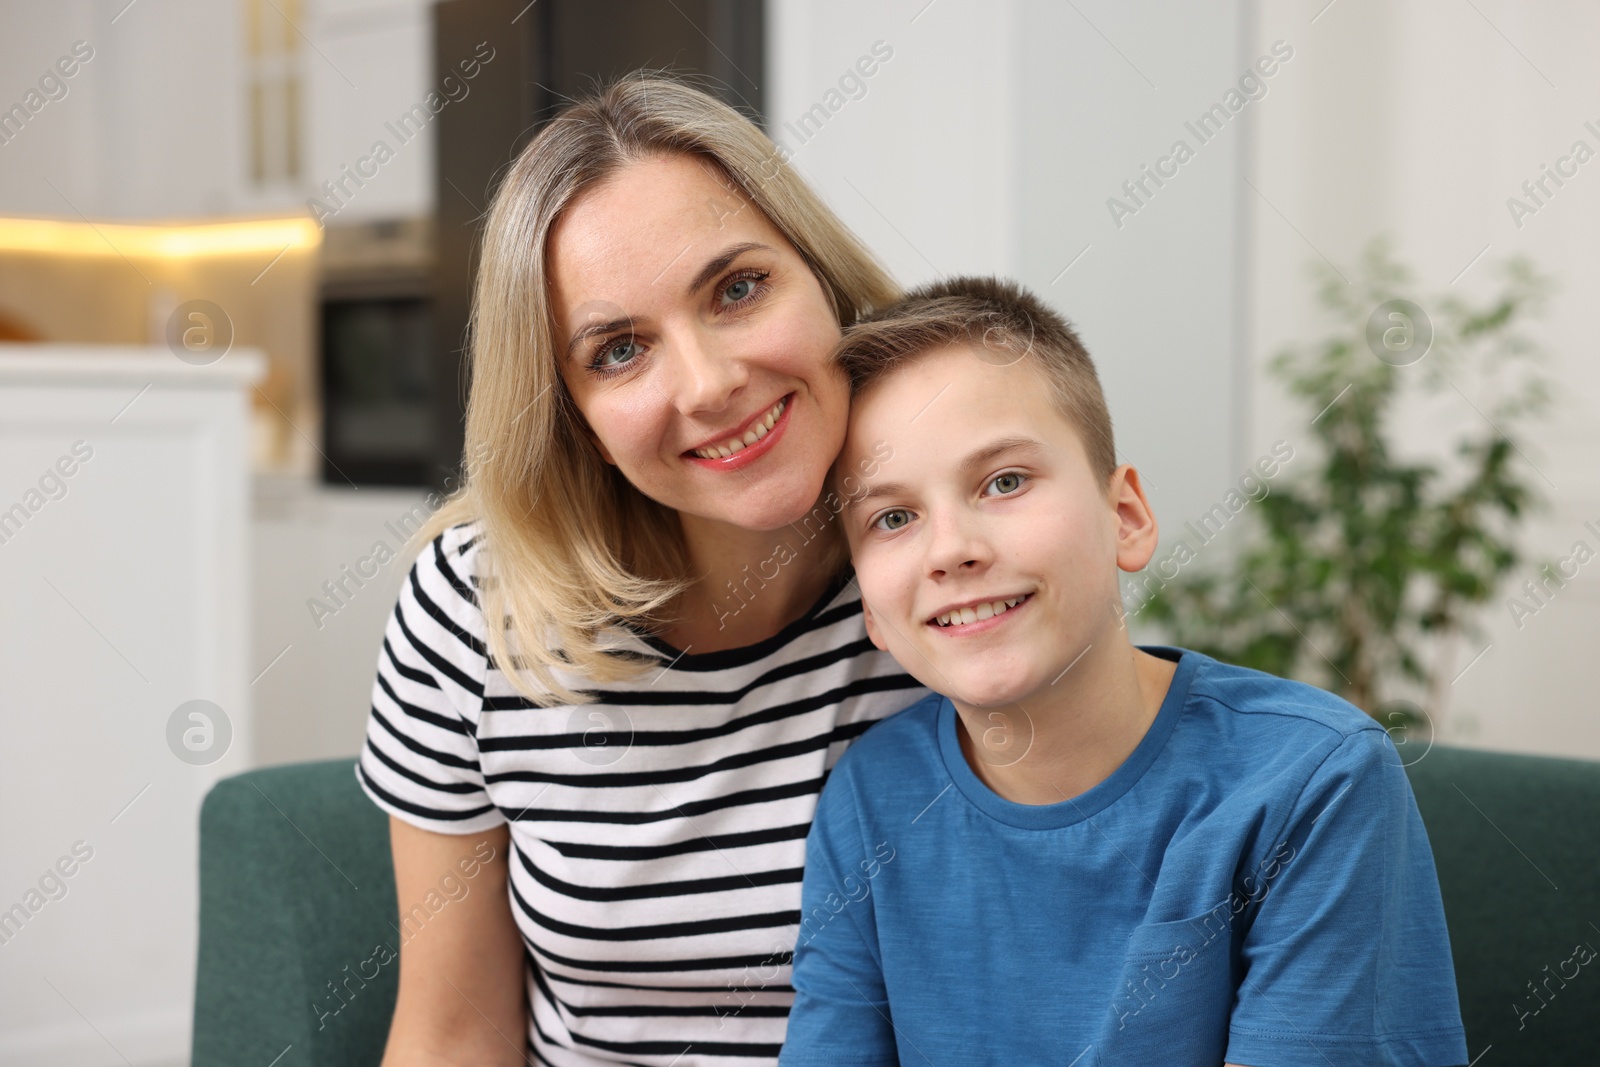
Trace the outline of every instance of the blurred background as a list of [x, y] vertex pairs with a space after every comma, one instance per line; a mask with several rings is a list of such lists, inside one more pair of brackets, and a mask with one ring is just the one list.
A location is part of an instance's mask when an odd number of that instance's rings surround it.
[[[694, 73], [753, 116], [904, 285], [956, 273], [1001, 273], [1030, 285], [1074, 322], [1101, 369], [1124, 461], [1138, 465], [1163, 526], [1162, 574], [1128, 576], [1129, 623], [1142, 640], [1178, 637], [1304, 674], [1396, 718], [1412, 741], [1600, 759], [1600, 725], [1581, 673], [1600, 633], [1600, 312], [1600, 11], [1591, 4], [1473, 0], [1113, 1], [1107, 0], [509, 0], [0, 0], [0, 731], [0, 1012], [0, 1064], [186, 1063], [194, 952], [196, 810], [215, 779], [263, 765], [354, 755], [361, 743], [382, 627], [410, 561], [396, 552], [459, 477], [463, 339], [479, 221], [502, 168], [565, 97], [644, 65]], [[1216, 600], [1252, 558], [1331, 611], [1289, 605], [1261, 579], [1261, 605]], [[1433, 487], [1401, 505], [1390, 488]], [[1543, 281], [1506, 271], [1521, 256]], [[1311, 569], [1282, 569], [1297, 545]], [[1291, 522], [1281, 502], [1313, 505]]]

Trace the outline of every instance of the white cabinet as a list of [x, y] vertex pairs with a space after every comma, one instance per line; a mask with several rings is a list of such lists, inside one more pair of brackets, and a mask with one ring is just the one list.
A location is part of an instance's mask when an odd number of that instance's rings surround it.
[[188, 366], [163, 348], [4, 345], [0, 352], [0, 1065], [172, 1064], [186, 1062], [196, 946], [198, 810], [210, 784], [251, 764], [247, 433], [249, 388], [264, 370], [259, 353], [236, 350], [210, 366]]
[[251, 688], [256, 712], [254, 762], [261, 765], [355, 756], [363, 745], [372, 688], [385, 626], [414, 557], [406, 541], [432, 513], [438, 502], [424, 491], [373, 487], [323, 486], [302, 477], [261, 475], [255, 479], [251, 553], [253, 558], [252, 661], [260, 675]]

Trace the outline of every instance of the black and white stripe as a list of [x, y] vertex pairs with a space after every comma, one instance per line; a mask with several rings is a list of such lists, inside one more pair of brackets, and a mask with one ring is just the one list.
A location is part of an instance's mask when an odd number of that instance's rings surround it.
[[849, 743], [874, 722], [927, 692], [867, 639], [855, 583], [839, 582], [806, 615], [769, 640], [731, 651], [682, 654], [651, 638], [620, 634], [615, 645], [652, 655], [662, 664], [634, 681], [600, 690], [571, 675], [563, 682], [598, 695], [594, 704], [538, 708], [517, 693], [488, 659], [474, 567], [480, 540], [470, 523], [447, 531], [426, 548], [413, 567], [386, 629], [375, 678], [367, 741], [356, 771], [364, 790], [385, 810], [426, 830], [463, 834], [511, 823], [510, 904], [524, 939], [532, 1048], [541, 1061], [561, 1067], [612, 1063], [754, 1065], [775, 1063], [793, 998], [789, 966], [798, 925], [804, 841], [825, 776]]

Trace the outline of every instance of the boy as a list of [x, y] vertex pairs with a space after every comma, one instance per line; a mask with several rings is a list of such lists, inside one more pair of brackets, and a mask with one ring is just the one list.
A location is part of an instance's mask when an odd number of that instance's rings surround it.
[[838, 470], [853, 470], [874, 445], [890, 457], [846, 489], [845, 521], [870, 637], [936, 694], [875, 726], [840, 759], [822, 795], [808, 841], [792, 1009], [782, 1064], [1016, 1064], [1307, 1067], [1466, 1064], [1451, 956], [1431, 853], [1400, 759], [1383, 729], [1356, 708], [1326, 692], [1173, 648], [1135, 648], [1123, 627], [1117, 572], [1144, 568], [1157, 546], [1157, 525], [1134, 468], [1116, 465], [1109, 418], [1093, 366], [1068, 323], [1016, 286], [991, 279], [951, 279], [922, 288], [848, 332], [839, 354], [852, 382], [852, 415]]

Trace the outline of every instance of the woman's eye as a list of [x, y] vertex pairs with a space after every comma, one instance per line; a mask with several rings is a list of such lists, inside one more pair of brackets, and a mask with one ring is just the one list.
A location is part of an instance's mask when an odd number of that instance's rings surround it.
[[876, 528], [891, 532], [902, 528], [910, 522], [910, 513], [902, 509], [895, 509], [884, 513], [875, 520], [873, 524]]
[[735, 278], [723, 286], [720, 292], [720, 307], [731, 308], [751, 301], [760, 288], [762, 283], [769, 275], [764, 272]]
[[1004, 495], [1016, 492], [1023, 483], [1023, 475], [1013, 472], [1008, 472], [995, 477], [989, 484], [996, 489], [999, 494]]
[[601, 349], [596, 355], [593, 366], [600, 370], [615, 369], [632, 360], [637, 353], [638, 344], [630, 338], [616, 341]]

